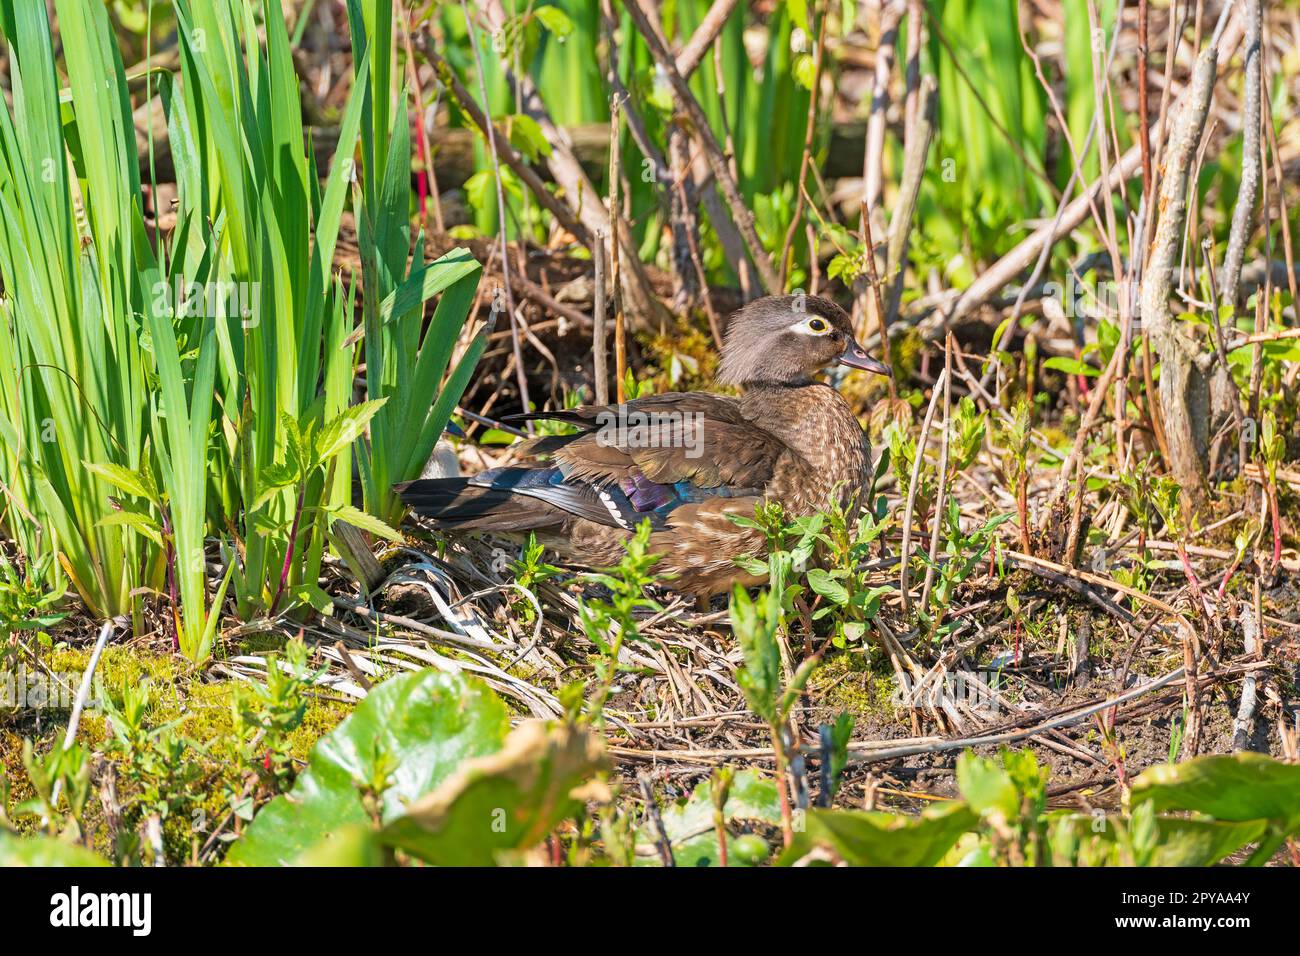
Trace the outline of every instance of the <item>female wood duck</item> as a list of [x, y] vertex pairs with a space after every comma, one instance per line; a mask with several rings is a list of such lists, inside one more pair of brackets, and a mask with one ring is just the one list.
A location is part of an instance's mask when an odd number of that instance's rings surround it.
[[532, 439], [530, 452], [550, 456], [547, 466], [494, 468], [470, 478], [419, 479], [396, 487], [404, 501], [440, 529], [536, 535], [539, 541], [572, 562], [592, 568], [617, 564], [625, 542], [643, 519], [651, 523], [650, 551], [662, 555], [656, 570], [674, 575], [671, 586], [706, 603], [709, 596], [729, 590], [734, 581], [749, 586], [763, 582], [736, 566], [737, 557], [760, 555], [765, 545], [761, 532], [735, 524], [727, 515], [752, 517], [761, 499], [779, 501], [788, 517], [826, 510], [837, 496], [843, 505], [867, 484], [871, 467], [869, 442], [850, 406], [835, 389], [811, 377], [833, 363], [886, 375], [891, 371], [854, 341], [848, 315], [830, 300], [807, 296], [773, 296], [753, 301], [731, 319], [723, 345], [718, 382], [743, 389], [739, 398], [701, 392], [670, 393], [637, 399], [620, 406], [597, 406], [516, 416], [515, 420], [552, 419], [578, 426], [578, 434]]

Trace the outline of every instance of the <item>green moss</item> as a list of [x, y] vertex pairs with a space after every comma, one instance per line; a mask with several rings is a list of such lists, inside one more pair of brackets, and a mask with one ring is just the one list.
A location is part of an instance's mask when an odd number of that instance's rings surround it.
[[[644, 341], [647, 356], [660, 371], [652, 376], [655, 393], [671, 391], [687, 391], [709, 388], [714, 380], [718, 359], [718, 352], [706, 322], [694, 323], [682, 318], [668, 334], [653, 336]], [[677, 381], [672, 381], [673, 355], [679, 356]]]
[[897, 687], [896, 677], [886, 668], [872, 667], [865, 654], [846, 651], [834, 654], [815, 672], [809, 682], [809, 691], [817, 704], [833, 712], [845, 711], [851, 714], [859, 725], [867, 722], [882, 723], [900, 719], [893, 702]]
[[1050, 424], [1043, 424], [1037, 428], [1050, 446], [1055, 449], [1064, 447], [1068, 448], [1075, 438], [1064, 429]]
[[[236, 683], [199, 672], [179, 656], [157, 653], [135, 646], [106, 647], [97, 668], [98, 685], [118, 704], [124, 687], [147, 683], [151, 689], [145, 722], [151, 728], [173, 723], [176, 735], [194, 744], [188, 751], [202, 770], [181, 813], [174, 813], [163, 823], [164, 845], [170, 863], [190, 859], [195, 838], [201, 845], [229, 809], [229, 794], [242, 791], [247, 771], [238, 744], [233, 706]], [[54, 745], [66, 727], [67, 714], [46, 714], [39, 731], [30, 716], [0, 712], [0, 758], [11, 785], [11, 806], [33, 795], [22, 764], [23, 737], [34, 739], [40, 752]], [[346, 704], [309, 695], [303, 722], [288, 738], [287, 751], [296, 761], [305, 762], [315, 743], [352, 711]], [[92, 706], [83, 713], [76, 738], [98, 758], [120, 763], [122, 757], [105, 753], [112, 731], [104, 714]], [[82, 673], [89, 658], [89, 649], [56, 649], [45, 654], [45, 664], [56, 673]], [[98, 799], [93, 794], [88, 807], [86, 826], [95, 833], [95, 850], [107, 855], [111, 853]], [[121, 804], [128, 806], [134, 795], [119, 775], [118, 794]], [[284, 643], [280, 640], [259, 650], [277, 649]]]

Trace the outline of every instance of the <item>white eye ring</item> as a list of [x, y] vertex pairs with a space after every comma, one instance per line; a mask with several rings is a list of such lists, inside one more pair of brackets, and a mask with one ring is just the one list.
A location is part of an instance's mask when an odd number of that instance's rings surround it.
[[794, 327], [796, 331], [806, 334], [815, 335], [825, 335], [829, 333], [832, 327], [826, 319], [820, 316], [812, 316]]

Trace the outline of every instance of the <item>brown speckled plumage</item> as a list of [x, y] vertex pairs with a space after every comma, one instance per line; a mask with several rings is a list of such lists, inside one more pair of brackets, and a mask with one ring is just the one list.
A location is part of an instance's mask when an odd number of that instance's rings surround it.
[[811, 375], [835, 362], [875, 371], [885, 371], [853, 342], [847, 315], [829, 300], [787, 296], [757, 300], [733, 317], [724, 346], [719, 380], [742, 387], [740, 398], [704, 393], [672, 393], [630, 401], [622, 411], [657, 423], [659, 442], [611, 431], [608, 424], [618, 409], [591, 407], [534, 417], [556, 417], [579, 426], [579, 435], [533, 440], [531, 452], [552, 456], [548, 466], [529, 469], [499, 469], [474, 478], [418, 481], [399, 487], [404, 499], [439, 528], [519, 534], [533, 531], [543, 543], [571, 561], [594, 568], [616, 564], [637, 520], [652, 519], [651, 550], [661, 555], [658, 571], [673, 575], [672, 587], [704, 598], [729, 589], [733, 583], [761, 583], [737, 567], [736, 558], [761, 554], [764, 543], [760, 532], [737, 525], [728, 515], [751, 517], [760, 499], [779, 501], [788, 516], [807, 515], [855, 498], [869, 479], [872, 458], [865, 434], [848, 404], [833, 387], [813, 381]]

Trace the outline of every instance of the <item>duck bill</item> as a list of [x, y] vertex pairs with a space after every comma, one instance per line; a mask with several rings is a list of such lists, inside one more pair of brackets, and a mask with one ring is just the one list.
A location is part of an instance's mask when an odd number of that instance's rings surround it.
[[838, 358], [838, 364], [853, 368], [871, 372], [892, 378], [892, 371], [889, 366], [869, 355], [864, 348], [855, 341], [851, 339], [846, 349]]

